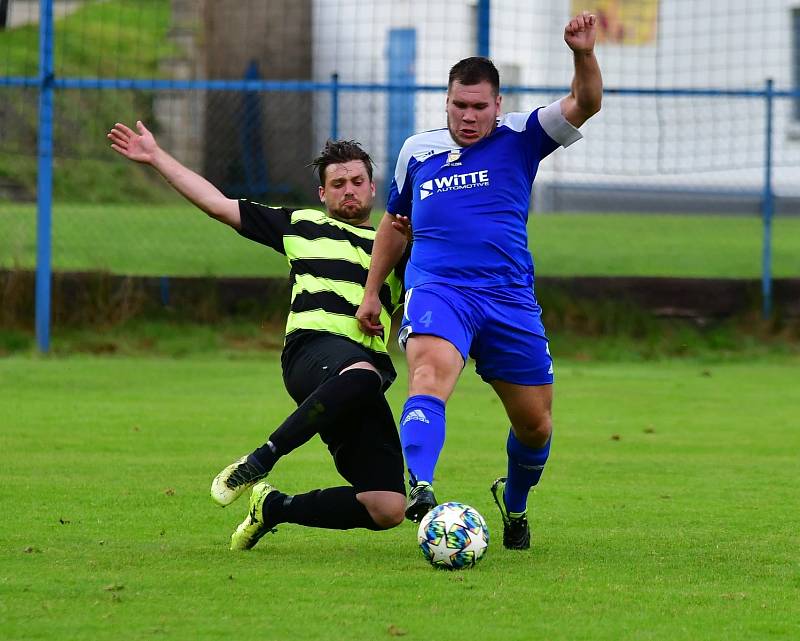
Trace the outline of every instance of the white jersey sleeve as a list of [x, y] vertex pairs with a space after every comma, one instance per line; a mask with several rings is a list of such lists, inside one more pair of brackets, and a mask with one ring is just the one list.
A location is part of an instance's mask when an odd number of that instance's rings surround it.
[[561, 101], [560, 99], [545, 107], [538, 110], [538, 117], [540, 125], [549, 136], [556, 142], [565, 148], [583, 137], [579, 130], [566, 120], [561, 111]]

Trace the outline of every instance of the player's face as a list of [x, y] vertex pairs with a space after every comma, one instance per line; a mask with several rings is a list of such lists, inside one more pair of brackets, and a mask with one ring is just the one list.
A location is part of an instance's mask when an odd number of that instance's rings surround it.
[[375, 195], [375, 185], [370, 179], [364, 162], [360, 160], [354, 160], [343, 163], [329, 165], [325, 171], [325, 185], [319, 188], [320, 201], [325, 204], [329, 215], [333, 218], [356, 225], [362, 224], [368, 221]]
[[496, 118], [500, 113], [501, 97], [494, 94], [491, 84], [487, 80], [473, 85], [463, 85], [458, 81], [454, 81], [448, 91], [446, 107], [448, 126], [451, 135], [457, 144], [464, 147], [469, 146], [488, 136], [493, 132], [496, 125]]

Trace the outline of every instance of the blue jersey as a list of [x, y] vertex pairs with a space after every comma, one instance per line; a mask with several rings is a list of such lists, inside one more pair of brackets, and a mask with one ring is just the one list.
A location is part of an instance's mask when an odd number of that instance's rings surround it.
[[581, 138], [581, 133], [563, 118], [559, 100], [548, 107], [525, 113], [510, 113], [499, 118], [494, 133], [469, 147], [458, 146], [446, 128], [418, 134], [407, 139], [400, 152], [387, 206], [388, 213], [409, 216], [415, 238], [406, 272], [406, 289], [427, 283], [442, 283], [475, 287], [518, 285], [530, 286], [533, 282], [533, 261], [528, 248], [527, 225], [531, 189], [540, 161], [561, 145], [566, 146]]

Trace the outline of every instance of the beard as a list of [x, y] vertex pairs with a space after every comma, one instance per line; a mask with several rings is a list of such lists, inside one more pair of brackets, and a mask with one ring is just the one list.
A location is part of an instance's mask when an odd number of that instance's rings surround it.
[[330, 209], [329, 214], [332, 218], [355, 225], [361, 224], [369, 219], [372, 207], [369, 205], [348, 205]]

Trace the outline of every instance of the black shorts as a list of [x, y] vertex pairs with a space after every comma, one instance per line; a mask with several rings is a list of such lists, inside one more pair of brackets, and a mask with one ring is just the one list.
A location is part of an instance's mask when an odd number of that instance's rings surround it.
[[[338, 425], [320, 432], [320, 436], [332, 455], [337, 470], [358, 492], [373, 491], [392, 491], [405, 494], [404, 465], [401, 446], [393, 415], [384, 397], [381, 393], [370, 398], [344, 429]], [[360, 361], [370, 362], [383, 373], [383, 369], [367, 351], [347, 339], [327, 334], [317, 334], [305, 339], [282, 358], [283, 376], [286, 389], [295, 401], [299, 405], [322, 384], [349, 366]]]

